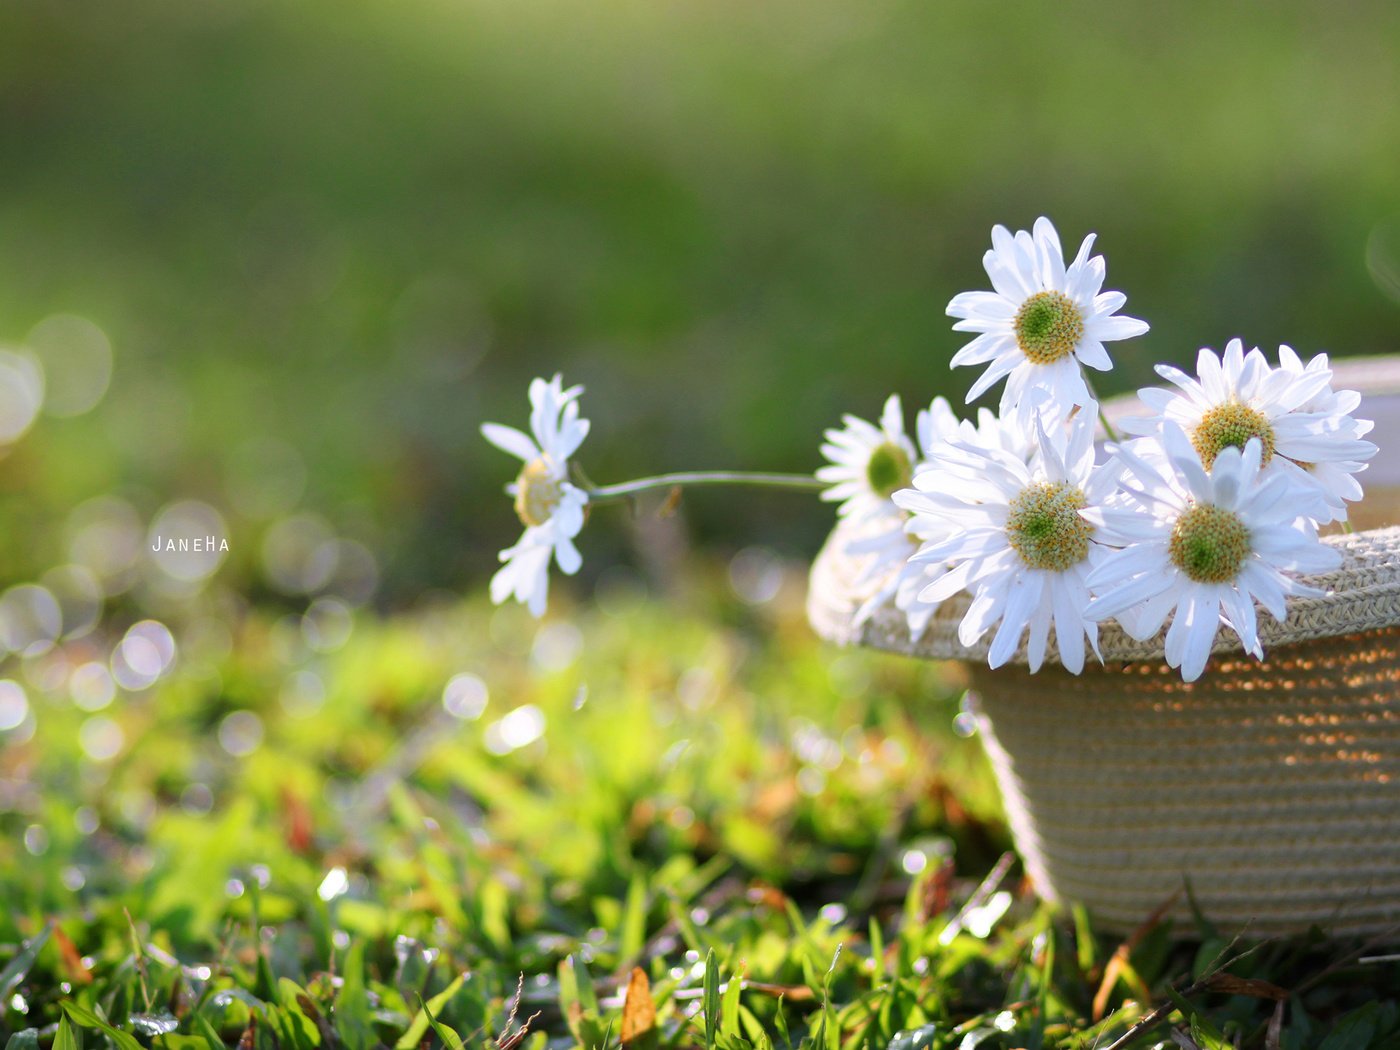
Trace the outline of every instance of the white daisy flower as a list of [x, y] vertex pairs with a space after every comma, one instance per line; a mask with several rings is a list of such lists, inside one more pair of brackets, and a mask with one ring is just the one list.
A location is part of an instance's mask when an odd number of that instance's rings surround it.
[[1086, 639], [1097, 654], [1097, 623], [1083, 617], [1089, 599], [1088, 572], [1104, 555], [1094, 529], [1081, 512], [1110, 495], [1116, 483], [1116, 470], [1109, 465], [1095, 467], [1094, 436], [1095, 406], [1091, 405], [1049, 434], [1037, 417], [1037, 448], [1028, 458], [1002, 447], [1007, 438], [1002, 427], [992, 428], [979, 441], [968, 440], [968, 430], [915, 476], [915, 490], [898, 493], [894, 499], [918, 520], [945, 527], [945, 537], [925, 545], [914, 558], [946, 570], [919, 594], [921, 601], [938, 603], [966, 588], [974, 598], [959, 627], [959, 640], [970, 647], [996, 625], [988, 662], [995, 669], [1011, 659], [1028, 630], [1027, 657], [1032, 672], [1042, 666], [1053, 625], [1061, 663], [1075, 674], [1083, 670]]
[[[932, 524], [928, 519], [918, 519], [896, 506], [890, 527], [855, 541], [847, 547], [849, 553], [870, 558], [869, 567], [857, 582], [877, 585], [857, 611], [854, 622], [858, 625], [864, 622], [879, 608], [892, 598], [896, 608], [905, 614], [911, 637], [917, 639], [924, 633], [938, 604], [919, 601], [918, 594], [947, 570], [943, 566], [909, 561], [921, 544], [945, 537], [950, 527], [945, 523]], [[933, 399], [928, 408], [917, 412], [915, 431], [920, 454], [924, 457], [914, 469], [921, 469], [939, 446], [956, 439], [961, 426], [948, 401], [940, 396]]]
[[588, 495], [569, 481], [568, 461], [589, 432], [589, 420], [580, 418], [577, 399], [584, 389], [579, 385], [564, 390], [559, 374], [547, 383], [536, 377], [529, 386], [531, 436], [507, 426], [486, 422], [480, 431], [493, 445], [525, 461], [519, 476], [505, 489], [514, 499], [515, 510], [526, 530], [517, 544], [499, 552], [503, 566], [492, 578], [490, 589], [492, 601], [498, 605], [511, 597], [527, 605], [534, 616], [542, 617], [547, 603], [549, 563], [552, 557], [565, 574], [577, 573], [583, 559], [572, 540], [582, 528]]
[[916, 426], [915, 430], [921, 462], [927, 460], [936, 445], [953, 441], [958, 436], [962, 423], [954, 412], [951, 405], [945, 397], [937, 396], [931, 402], [927, 409], [920, 409], [916, 416]]
[[[919, 549], [950, 537], [960, 527], [948, 519], [929, 514], [918, 515], [906, 510], [901, 543], [888, 533], [852, 544], [852, 552], [879, 551], [888, 565], [901, 558], [897, 572], [887, 577], [884, 588], [872, 595], [856, 613], [855, 623], [861, 623], [892, 595], [895, 607], [904, 613], [912, 640], [922, 637], [942, 601], [928, 601], [921, 596], [930, 585], [943, 577], [952, 566], [945, 562], [917, 560], [912, 557]], [[1002, 450], [1026, 462], [1035, 448], [1034, 438], [1025, 427], [1007, 424], [986, 408], [979, 410], [977, 424], [958, 420], [945, 398], [937, 397], [928, 409], [919, 412], [916, 432], [923, 457], [914, 472], [934, 466], [948, 447], [960, 441]]]
[[1072, 405], [1085, 405], [1092, 399], [1081, 371], [1081, 366], [1107, 371], [1113, 366], [1103, 343], [1141, 335], [1149, 329], [1144, 321], [1115, 314], [1126, 303], [1126, 296], [1118, 291], [1101, 292], [1106, 267], [1102, 256], [1089, 257], [1095, 235], [1088, 235], [1068, 268], [1055, 227], [1043, 216], [1034, 223], [1034, 232], [1017, 231], [1014, 235], [1000, 224], [992, 229], [992, 248], [984, 255], [984, 266], [995, 291], [962, 293], [951, 299], [946, 313], [959, 319], [953, 330], [980, 333], [952, 358], [952, 366], [987, 364], [987, 369], [970, 389], [967, 400], [973, 401], [1002, 378], [1008, 378], [999, 409], [1004, 417], [1016, 409], [1031, 389], [1045, 389], [1064, 415]]
[[[941, 604], [941, 600], [929, 601], [921, 597], [926, 589], [945, 575], [951, 567], [950, 563], [912, 559], [912, 555], [923, 547], [948, 538], [960, 527], [948, 519], [929, 514], [914, 514], [906, 510], [904, 562], [883, 593], [871, 599], [867, 606], [882, 603], [892, 592], [896, 608], [905, 613], [911, 639], [916, 640], [922, 636]], [[1026, 462], [1035, 450], [1035, 438], [1026, 427], [1005, 422], [987, 408], [979, 410], [977, 423], [958, 420], [945, 398], [935, 398], [927, 412], [920, 411], [917, 431], [924, 458], [915, 468], [916, 473], [936, 464], [946, 448], [962, 440], [986, 448], [1000, 449]], [[857, 624], [869, 613], [862, 608], [857, 615]]]
[[[1328, 510], [1328, 517], [1318, 517], [1318, 525], [1347, 520], [1346, 502], [1362, 500], [1364, 490], [1354, 475], [1366, 469], [1367, 462], [1378, 452], [1376, 444], [1361, 439], [1374, 428], [1374, 421], [1357, 419], [1352, 415], [1362, 402], [1361, 394], [1353, 390], [1332, 390], [1330, 380], [1326, 389], [1300, 406], [1299, 412], [1320, 416], [1339, 439], [1332, 447], [1339, 457], [1344, 454], [1341, 439], [1349, 440], [1356, 457], [1297, 462], [1287, 459], [1285, 469], [1299, 472], [1303, 479], [1316, 485]], [[1279, 349], [1280, 368], [1300, 375], [1313, 370], [1329, 370], [1327, 354], [1318, 354], [1305, 364], [1289, 346], [1281, 345]]]
[[826, 441], [820, 451], [830, 462], [816, 471], [816, 479], [832, 485], [820, 494], [824, 501], [840, 502], [838, 515], [861, 520], [874, 516], [899, 516], [890, 498], [893, 493], [909, 484], [917, 453], [904, 428], [904, 415], [898, 395], [891, 395], [885, 403], [878, 427], [850, 414], [843, 416], [843, 429], [830, 429], [825, 432]]
[[1340, 553], [1320, 541], [1312, 524], [1298, 521], [1295, 489], [1286, 475], [1261, 471], [1264, 443], [1252, 436], [1242, 449], [1230, 444], [1218, 450], [1209, 473], [1185, 431], [1172, 422], [1164, 425], [1162, 449], [1170, 469], [1164, 471], [1126, 446], [1116, 452], [1131, 477], [1122, 487], [1137, 508], [1101, 507], [1086, 511], [1106, 542], [1123, 548], [1109, 554], [1088, 578], [1095, 595], [1087, 615], [1099, 621], [1115, 616], [1132, 637], [1143, 641], [1159, 633], [1168, 615], [1174, 613], [1165, 641], [1166, 661], [1191, 682], [1202, 674], [1221, 623], [1231, 627], [1249, 653], [1263, 657], [1257, 630], [1256, 601], [1278, 621], [1286, 619], [1286, 596], [1321, 594], [1288, 574], [1326, 572], [1340, 565]]
[[1280, 367], [1271, 367], [1257, 347], [1245, 354], [1241, 339], [1230, 340], [1222, 357], [1205, 348], [1198, 353], [1196, 379], [1169, 365], [1158, 365], [1156, 371], [1179, 389], [1147, 388], [1138, 393], [1153, 415], [1123, 420], [1122, 429], [1129, 434], [1157, 435], [1168, 422], [1182, 427], [1206, 468], [1211, 470], [1223, 448], [1242, 448], [1251, 437], [1259, 439], [1264, 474], [1282, 473], [1294, 484], [1294, 509], [1321, 524], [1346, 518], [1346, 501], [1361, 498], [1361, 488], [1354, 477], [1378, 449], [1363, 437], [1374, 424], [1351, 417], [1361, 398], [1355, 391], [1333, 391], [1327, 355], [1318, 355], [1305, 364], [1289, 347], [1280, 346]]

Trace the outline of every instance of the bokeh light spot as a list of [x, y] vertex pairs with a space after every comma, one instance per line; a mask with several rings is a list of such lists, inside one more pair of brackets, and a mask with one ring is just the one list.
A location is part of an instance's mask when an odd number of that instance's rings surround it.
[[307, 594], [319, 591], [330, 581], [337, 567], [337, 552], [331, 527], [320, 516], [304, 513], [279, 519], [265, 534], [261, 549], [262, 568], [269, 583], [280, 592], [287, 594]]
[[739, 599], [749, 605], [760, 605], [771, 601], [777, 595], [782, 583], [782, 566], [773, 552], [765, 548], [751, 547], [740, 551], [731, 560], [729, 567], [729, 576], [732, 589]]
[[69, 692], [76, 706], [85, 711], [98, 711], [108, 706], [115, 697], [115, 683], [107, 667], [100, 662], [87, 662], [75, 669], [69, 679]]
[[460, 673], [451, 678], [444, 689], [442, 699], [443, 706], [447, 712], [457, 718], [465, 720], [474, 720], [480, 718], [487, 706], [489, 695], [488, 688], [482, 679], [471, 673]]
[[150, 528], [146, 547], [147, 553], [159, 569], [174, 579], [188, 583], [203, 581], [214, 573], [227, 555], [228, 534], [224, 520], [217, 510], [201, 501], [185, 500], [168, 505], [157, 514]]
[[536, 670], [547, 673], [561, 671], [575, 663], [582, 651], [584, 643], [582, 633], [576, 625], [567, 621], [551, 621], [541, 626], [537, 632], [531, 651], [531, 664]]
[[546, 726], [546, 719], [542, 710], [536, 705], [526, 704], [511, 711], [497, 721], [488, 726], [484, 734], [485, 747], [493, 754], [503, 755], [532, 744], [543, 736]]
[[313, 601], [302, 618], [301, 628], [303, 636], [309, 648], [320, 653], [333, 652], [343, 647], [350, 637], [353, 625], [350, 611], [346, 603], [336, 598], [325, 597]]
[[62, 632], [62, 614], [58, 602], [48, 590], [35, 584], [23, 584], [11, 588], [0, 595], [0, 647], [27, 657], [40, 655], [50, 649]]
[[111, 662], [112, 675], [122, 687], [130, 691], [139, 691], [150, 686], [171, 667], [175, 657], [176, 647], [170, 631], [158, 621], [146, 620], [131, 626], [114, 653]]
[[288, 715], [298, 718], [312, 717], [324, 706], [326, 695], [325, 686], [322, 679], [316, 672], [309, 670], [299, 670], [288, 675], [279, 694], [279, 702]]
[[61, 614], [62, 636], [68, 639], [78, 638], [90, 633], [97, 624], [102, 610], [103, 590], [100, 581], [90, 569], [82, 565], [70, 564], [49, 569], [40, 579], [40, 583], [57, 601]]
[[86, 567], [97, 577], [108, 596], [122, 593], [131, 587], [136, 578], [135, 570], [140, 557], [144, 532], [139, 515], [130, 504], [116, 497], [101, 496], [81, 504], [70, 513], [66, 525], [69, 558], [73, 562]]
[[25, 433], [35, 420], [43, 403], [45, 387], [42, 367], [31, 354], [0, 348], [0, 445], [13, 443]]
[[59, 314], [43, 319], [27, 334], [26, 344], [36, 355], [44, 370], [47, 389], [44, 402], [44, 412], [55, 417], [71, 417], [87, 413], [100, 402], [107, 391], [113, 371], [113, 354], [111, 344], [105, 332], [89, 319], [69, 314]]
[[246, 710], [234, 711], [224, 718], [218, 729], [218, 737], [221, 747], [229, 754], [236, 757], [244, 757], [253, 753], [261, 746], [264, 735], [262, 721], [255, 713]]
[[29, 713], [29, 706], [27, 696], [22, 686], [9, 679], [0, 681], [0, 731], [9, 731], [17, 728], [23, 724]]
[[81, 726], [79, 732], [79, 744], [84, 753], [93, 760], [99, 762], [107, 761], [119, 754], [125, 743], [125, 736], [120, 726], [110, 718], [98, 715], [88, 719]]

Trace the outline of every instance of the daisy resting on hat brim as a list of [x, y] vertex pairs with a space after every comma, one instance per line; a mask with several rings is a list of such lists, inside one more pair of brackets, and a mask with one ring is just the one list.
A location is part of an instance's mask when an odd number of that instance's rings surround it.
[[952, 357], [952, 366], [988, 364], [967, 395], [969, 403], [1003, 378], [1007, 380], [999, 406], [1003, 416], [1018, 408], [1030, 390], [1046, 389], [1066, 416], [1073, 405], [1086, 405], [1092, 398], [1080, 366], [1106, 371], [1113, 366], [1103, 343], [1141, 335], [1149, 330], [1146, 322], [1116, 313], [1127, 301], [1123, 292], [1101, 290], [1106, 270], [1102, 256], [1089, 257], [1095, 235], [1085, 237], [1074, 260], [1066, 267], [1060, 240], [1052, 223], [1043, 217], [1036, 220], [1033, 232], [1017, 231], [1014, 235], [1000, 224], [992, 228], [992, 248], [984, 256], [984, 266], [995, 291], [964, 292], [952, 298], [946, 313], [959, 319], [953, 330], [980, 333]]
[[1061, 663], [1074, 674], [1083, 671], [1086, 638], [1097, 655], [1097, 623], [1083, 616], [1089, 600], [1088, 573], [1105, 554], [1083, 510], [1107, 498], [1115, 487], [1116, 467], [1095, 465], [1094, 405], [1049, 432], [1037, 416], [1037, 446], [1028, 460], [1005, 449], [999, 433], [969, 441], [970, 434], [934, 452], [929, 465], [915, 474], [915, 489], [896, 493], [895, 500], [918, 520], [927, 518], [950, 529], [946, 538], [924, 545], [914, 560], [946, 567], [946, 572], [922, 590], [920, 600], [937, 604], [966, 588], [973, 599], [959, 627], [959, 641], [970, 647], [996, 625], [987, 660], [993, 669], [1010, 661], [1027, 631], [1027, 661], [1033, 673], [1043, 664], [1052, 625]]
[[518, 544], [499, 552], [503, 567], [493, 576], [490, 586], [491, 600], [498, 605], [511, 597], [527, 605], [534, 617], [543, 616], [547, 602], [549, 565], [552, 557], [566, 575], [577, 572], [583, 560], [572, 539], [581, 531], [588, 495], [569, 481], [568, 462], [589, 432], [589, 421], [579, 417], [578, 398], [584, 388], [577, 386], [564, 390], [559, 374], [547, 383], [536, 377], [529, 386], [531, 436], [513, 428], [493, 423], [482, 424], [481, 432], [494, 446], [525, 461], [517, 480], [506, 487], [525, 530]]
[[1318, 540], [1314, 526], [1298, 517], [1296, 484], [1285, 474], [1262, 475], [1263, 442], [1252, 437], [1242, 450], [1232, 445], [1219, 450], [1208, 473], [1187, 434], [1176, 424], [1166, 423], [1159, 448], [1165, 463], [1154, 465], [1128, 445], [1115, 450], [1130, 477], [1122, 487], [1137, 508], [1087, 508], [1084, 515], [1098, 527], [1103, 542], [1117, 546], [1087, 579], [1095, 595], [1086, 615], [1101, 621], [1115, 616], [1129, 635], [1141, 642], [1158, 634], [1169, 615], [1173, 616], [1165, 638], [1165, 658], [1189, 683], [1202, 674], [1221, 623], [1233, 629], [1246, 651], [1261, 658], [1255, 601], [1279, 622], [1287, 618], [1286, 596], [1322, 594], [1289, 574], [1326, 572], [1340, 566], [1340, 553]]
[[815, 472], [817, 480], [831, 485], [820, 496], [825, 501], [839, 502], [838, 515], [860, 519], [876, 515], [898, 515], [890, 498], [893, 493], [909, 484], [917, 452], [905, 431], [903, 411], [899, 395], [891, 395], [884, 404], [879, 427], [851, 414], [843, 415], [843, 428], [827, 430], [820, 452], [830, 461]]
[[1333, 391], [1327, 355], [1318, 355], [1304, 364], [1288, 346], [1279, 347], [1280, 367], [1272, 367], [1257, 348], [1244, 352], [1242, 340], [1232, 339], [1221, 357], [1207, 348], [1199, 351], [1195, 379], [1170, 365], [1158, 365], [1156, 371], [1179, 389], [1145, 388], [1138, 395], [1154, 415], [1123, 420], [1122, 429], [1129, 434], [1156, 435], [1167, 422], [1177, 424], [1185, 431], [1207, 469], [1211, 469], [1223, 448], [1243, 446], [1251, 437], [1261, 442], [1261, 464], [1266, 474], [1285, 473], [1293, 481], [1302, 512], [1321, 524], [1346, 519], [1346, 501], [1360, 499], [1362, 490], [1352, 475], [1362, 470], [1378, 448], [1362, 438], [1374, 424], [1351, 417], [1361, 398], [1355, 391]]
[[[890, 501], [890, 526], [858, 538], [846, 546], [849, 554], [870, 559], [866, 569], [856, 582], [856, 587], [875, 585], [856, 612], [853, 623], [862, 624], [891, 597], [896, 608], [905, 614], [910, 636], [918, 639], [924, 632], [938, 604], [919, 602], [918, 593], [942, 574], [943, 567], [909, 561], [921, 544], [944, 537], [950, 526], [916, 519]], [[962, 425], [945, 398], [939, 396], [917, 413], [915, 432], [921, 459], [914, 469], [921, 469], [934, 448], [955, 438]]]
[[[945, 539], [961, 527], [934, 514], [915, 514], [905, 510], [906, 558], [884, 592], [872, 597], [857, 612], [856, 623], [863, 622], [892, 592], [895, 607], [905, 614], [911, 639], [918, 640], [925, 632], [942, 602], [924, 600], [921, 596], [928, 586], [945, 576], [951, 566], [946, 562], [919, 560], [909, 557], [919, 549]], [[918, 426], [919, 443], [925, 457], [916, 468], [915, 472], [936, 465], [941, 452], [960, 440], [988, 448], [998, 448], [1025, 461], [1029, 459], [1035, 443], [1025, 428], [1005, 422], [987, 408], [979, 410], [977, 423], [959, 421], [944, 398], [936, 397], [927, 412], [920, 412]]]
[[[1299, 463], [1287, 462], [1287, 468], [1319, 487], [1331, 517], [1318, 517], [1319, 524], [1348, 520], [1346, 501], [1356, 502], [1363, 498], [1363, 489], [1354, 475], [1366, 469], [1366, 464], [1379, 451], [1373, 442], [1360, 440], [1374, 428], [1374, 421], [1356, 419], [1352, 414], [1361, 405], [1362, 395], [1356, 390], [1333, 390], [1329, 382], [1327, 389], [1304, 403], [1298, 411], [1323, 416], [1334, 430], [1337, 440], [1333, 450], [1340, 456], [1349, 448], [1357, 454], [1354, 459], [1338, 458]], [[1282, 344], [1279, 349], [1280, 367], [1297, 374], [1316, 369], [1329, 369], [1327, 354], [1319, 354], [1305, 364], [1291, 348]], [[1350, 439], [1354, 444], [1345, 447], [1342, 439]]]
[[862, 621], [892, 592], [892, 576], [913, 551], [912, 541], [904, 534], [906, 515], [889, 499], [893, 492], [909, 484], [917, 454], [913, 443], [907, 435], [901, 399], [893, 394], [884, 403], [879, 426], [850, 414], [843, 416], [843, 428], [827, 430], [820, 450], [829, 462], [814, 473], [817, 480], [830, 486], [820, 493], [823, 501], [840, 501], [838, 516], [858, 525], [857, 536], [844, 549], [859, 560], [860, 570], [853, 584], [853, 596], [862, 600]]

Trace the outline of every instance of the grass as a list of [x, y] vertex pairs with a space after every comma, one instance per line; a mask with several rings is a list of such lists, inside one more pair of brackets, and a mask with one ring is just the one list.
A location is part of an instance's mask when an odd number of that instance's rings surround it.
[[[317, 636], [295, 612], [244, 611], [230, 636], [197, 619], [172, 623], [180, 654], [166, 678], [97, 712], [80, 711], [54, 681], [108, 640], [90, 637], [12, 666], [29, 695], [30, 716], [0, 751], [6, 811], [0, 818], [0, 984], [9, 1049], [156, 1046], [170, 1050], [446, 1046], [823, 1050], [1106, 1046], [1158, 1006], [1199, 1046], [1362, 1047], [1400, 1041], [1400, 1009], [1385, 999], [1396, 978], [1395, 963], [1359, 963], [1350, 948], [1311, 937], [1256, 946], [1228, 943], [1204, 926], [1180, 944], [1152, 925], [1127, 942], [1094, 933], [1086, 916], [1037, 904], [1006, 852], [1010, 844], [977, 742], [952, 732], [961, 690], [956, 669], [828, 648], [811, 637], [797, 605], [801, 582], [789, 579], [771, 602], [749, 607], [702, 585], [686, 602], [650, 600], [634, 582], [614, 579], [592, 606], [537, 627], [515, 609], [443, 601], [394, 618], [357, 617], [348, 640]], [[1140, 1044], [1168, 1038], [1160, 1024]]]

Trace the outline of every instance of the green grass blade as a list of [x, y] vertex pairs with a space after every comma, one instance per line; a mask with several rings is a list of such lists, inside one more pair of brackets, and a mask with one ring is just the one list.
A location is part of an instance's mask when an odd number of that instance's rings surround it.
[[434, 1016], [439, 1013], [461, 988], [468, 975], [464, 972], [457, 976], [446, 988], [426, 1001], [415, 1016], [409, 1027], [395, 1044], [395, 1050], [415, 1050], [430, 1027], [431, 1022], [430, 1015]]
[[706, 957], [703, 990], [703, 1007], [706, 1049], [711, 1050], [716, 1046], [721, 1008], [719, 986], [719, 966], [714, 950], [710, 949]]
[[52, 1050], [82, 1050], [81, 1030], [73, 1026], [65, 1013], [60, 1019], [57, 1031], [53, 1043]]
[[132, 1035], [115, 1027], [92, 1011], [71, 1001], [65, 1001], [63, 1005], [64, 1012], [73, 1022], [81, 1027], [100, 1030], [112, 1039], [118, 1050], [144, 1050], [139, 1041]]
[[23, 945], [14, 958], [0, 972], [0, 1001], [9, 999], [10, 995], [28, 973], [37, 958], [38, 954], [48, 940], [53, 930], [53, 922], [49, 921], [40, 932]]
[[363, 943], [356, 943], [346, 955], [342, 975], [342, 987], [335, 1001], [334, 1016], [334, 1028], [348, 1050], [368, 1050], [375, 1045], [370, 1004], [364, 976]]

